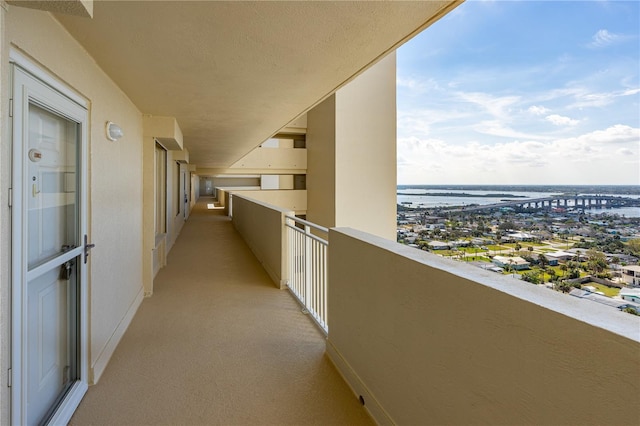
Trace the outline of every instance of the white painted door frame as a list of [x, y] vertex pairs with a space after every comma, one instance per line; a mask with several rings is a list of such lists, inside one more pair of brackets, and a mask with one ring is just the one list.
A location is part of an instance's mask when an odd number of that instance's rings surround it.
[[[24, 168], [26, 136], [24, 132], [28, 123], [28, 106], [30, 101], [46, 106], [54, 110], [61, 100], [72, 102], [73, 108], [56, 112], [80, 124], [79, 160], [80, 164], [79, 195], [79, 243], [77, 247], [66, 252], [63, 256], [70, 259], [84, 255], [83, 236], [88, 233], [88, 170], [89, 124], [88, 101], [45, 71], [16, 49], [12, 48], [10, 52], [11, 74], [11, 119], [13, 147], [12, 166], [12, 247], [11, 266], [12, 270], [11, 359], [11, 424], [24, 424], [26, 417], [26, 323], [26, 292], [27, 274], [26, 229], [24, 216], [27, 206], [24, 195], [25, 172]], [[88, 276], [86, 264], [82, 260], [78, 265], [79, 287], [78, 315], [80, 323], [78, 339], [79, 357], [78, 361], [79, 379], [75, 381], [49, 420], [49, 424], [67, 424], [88, 388], [89, 368], [89, 357]]]

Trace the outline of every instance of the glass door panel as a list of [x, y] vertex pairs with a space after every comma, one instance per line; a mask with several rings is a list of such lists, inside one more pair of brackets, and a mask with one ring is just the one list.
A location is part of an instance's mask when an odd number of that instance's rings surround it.
[[69, 257], [71, 251], [79, 252], [79, 207], [78, 186], [80, 124], [33, 103], [28, 104], [28, 134], [24, 161], [25, 179], [23, 193], [27, 210], [26, 221], [27, 284], [26, 293], [27, 413], [26, 424], [40, 424], [50, 417], [67, 391], [78, 377], [78, 267], [81, 256]]
[[29, 104], [29, 135], [28, 140], [26, 198], [28, 202], [27, 230], [28, 236], [28, 266], [30, 270], [72, 248], [79, 246], [78, 229], [77, 169], [79, 124], [61, 117], [34, 104]]

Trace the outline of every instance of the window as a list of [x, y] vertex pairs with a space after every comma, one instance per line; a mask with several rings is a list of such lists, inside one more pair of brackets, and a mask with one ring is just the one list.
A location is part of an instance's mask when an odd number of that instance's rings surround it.
[[155, 150], [155, 159], [154, 163], [155, 177], [155, 234], [158, 235], [166, 233], [166, 158], [167, 154], [165, 149], [160, 144], [156, 143]]
[[180, 163], [176, 161], [174, 171], [175, 176], [174, 179], [174, 192], [176, 211], [176, 217], [181, 213], [181, 207], [180, 186], [181, 175], [180, 170]]

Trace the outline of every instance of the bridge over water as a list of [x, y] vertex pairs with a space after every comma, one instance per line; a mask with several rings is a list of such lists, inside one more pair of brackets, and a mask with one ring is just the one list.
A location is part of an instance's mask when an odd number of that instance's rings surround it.
[[557, 195], [547, 197], [527, 199], [511, 200], [492, 204], [473, 206], [467, 206], [456, 209], [448, 210], [449, 213], [469, 212], [482, 210], [501, 209], [499, 208], [511, 207], [517, 210], [532, 209], [575, 208], [581, 208], [585, 209], [596, 208], [603, 208], [626, 207], [640, 206], [640, 199], [618, 196], [592, 195]]

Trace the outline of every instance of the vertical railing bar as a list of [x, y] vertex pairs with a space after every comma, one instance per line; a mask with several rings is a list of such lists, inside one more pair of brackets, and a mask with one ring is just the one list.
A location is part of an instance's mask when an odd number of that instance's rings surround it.
[[323, 305], [323, 312], [324, 324], [326, 328], [328, 323], [327, 320], [328, 315], [327, 306], [327, 246], [324, 246], [323, 251], [323, 260], [322, 264], [323, 268], [323, 280], [322, 287], [324, 304]]
[[314, 240], [314, 252], [313, 254], [314, 270], [313, 278], [314, 282], [313, 284], [314, 288], [314, 310], [317, 317], [319, 317], [319, 310], [318, 304], [319, 300], [318, 289], [318, 279], [317, 275], [318, 269], [318, 260], [317, 256], [318, 252], [318, 242]]
[[319, 242], [316, 241], [316, 251], [315, 260], [316, 266], [315, 277], [316, 283], [315, 283], [317, 303], [316, 311], [320, 321], [321, 319], [321, 304], [322, 300], [320, 296], [320, 278], [319, 274], [320, 268], [320, 257], [319, 257], [321, 249]]
[[313, 245], [311, 239], [308, 238], [308, 234], [309, 233], [305, 232], [305, 241], [306, 253], [305, 251], [306, 262], [305, 264], [307, 268], [305, 277], [306, 287], [308, 294], [308, 309], [313, 316], [313, 300], [312, 277], [312, 268], [313, 270], [312, 257]]
[[309, 263], [310, 267], [309, 280], [310, 291], [312, 295], [311, 298], [311, 304], [312, 314], [315, 318], [315, 308], [316, 300], [315, 296], [314, 279], [315, 266], [314, 264], [315, 242], [309, 237], [310, 249], [310, 254]]
[[301, 239], [301, 235], [297, 232], [297, 243], [299, 252], [298, 253], [298, 293], [300, 298], [303, 303], [305, 303], [305, 298], [303, 286], [304, 274], [304, 269], [303, 260], [304, 262], [303, 249]]
[[313, 246], [312, 261], [313, 265], [312, 278], [314, 298], [314, 313], [317, 317], [317, 293], [316, 272], [317, 268], [316, 267], [317, 263], [316, 262], [317, 242], [313, 240]]
[[321, 251], [320, 260], [319, 264], [320, 268], [319, 291], [321, 296], [322, 303], [321, 304], [321, 310], [322, 314], [323, 322], [326, 314], [325, 309], [324, 284], [324, 272], [322, 266], [323, 264], [324, 266], [324, 247], [322, 247]]

